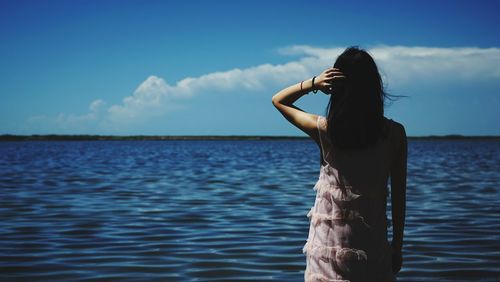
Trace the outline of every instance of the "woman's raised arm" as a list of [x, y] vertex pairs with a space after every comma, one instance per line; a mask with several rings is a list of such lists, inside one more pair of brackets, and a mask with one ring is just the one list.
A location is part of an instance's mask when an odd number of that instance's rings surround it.
[[328, 93], [328, 89], [333, 86], [331, 85], [335, 79], [344, 78], [343, 74], [339, 70], [332, 68], [328, 68], [315, 78], [314, 76], [314, 85], [312, 78], [290, 86], [280, 91], [272, 97], [272, 103], [289, 122], [316, 140], [318, 139], [316, 126], [318, 117], [318, 115], [308, 113], [292, 104], [306, 93], [315, 90], [320, 90], [325, 93]]
[[[297, 83], [286, 88], [280, 91], [272, 97], [272, 103], [281, 114], [291, 123], [314, 139], [318, 138], [317, 137], [316, 129], [317, 115], [308, 113], [292, 104], [305, 94], [312, 90], [312, 80], [310, 79], [301, 83]], [[300, 88], [302, 83], [302, 89]]]

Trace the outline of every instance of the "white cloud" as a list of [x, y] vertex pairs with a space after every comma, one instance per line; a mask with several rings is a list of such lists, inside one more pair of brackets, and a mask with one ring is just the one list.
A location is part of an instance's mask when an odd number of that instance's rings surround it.
[[[366, 49], [374, 58], [385, 78], [392, 85], [404, 85], [410, 83], [425, 83], [430, 80], [434, 82], [444, 79], [447, 80], [463, 80], [495, 78], [500, 78], [500, 48], [456, 47], [451, 48], [423, 47], [391, 46], [381, 45]], [[320, 62], [328, 61], [332, 65], [337, 56], [345, 49], [343, 48], [320, 48], [304, 45], [298, 45], [280, 49], [280, 53], [287, 55], [300, 55], [318, 58]]]
[[241, 89], [256, 92], [265, 90], [275, 85], [281, 85], [298, 80], [311, 74], [313, 70], [311, 62], [317, 60], [313, 58], [306, 58], [298, 63], [294, 61], [281, 65], [263, 64], [258, 66], [245, 69], [234, 69], [227, 71], [215, 72], [196, 77], [188, 77], [181, 80], [176, 85], [170, 85], [163, 79], [153, 75], [147, 78], [134, 92], [132, 96], [125, 97], [121, 104], [111, 106], [108, 110], [108, 118], [111, 123], [124, 123], [135, 122], [163, 115], [172, 109], [176, 107], [174, 103], [178, 99], [186, 98], [206, 92], [211, 92], [215, 91], [222, 92], [232, 91]]
[[[243, 69], [237, 68], [225, 71], [218, 71], [195, 77], [187, 77], [172, 85], [168, 84], [163, 78], [152, 75], [139, 85], [132, 95], [124, 98], [121, 103], [109, 106], [107, 110], [103, 111], [104, 102], [100, 99], [92, 102], [89, 107], [89, 113], [83, 115], [61, 114], [55, 118], [55, 123], [64, 128], [78, 127], [80, 123], [87, 127], [91, 123], [105, 129], [117, 128], [121, 125], [135, 124], [144, 122], [156, 117], [161, 116], [178, 107], [177, 101], [205, 93], [224, 92], [243, 90], [248, 92], [265, 93], [269, 95], [271, 89], [284, 86], [311, 76], [320, 72], [325, 68], [332, 65], [337, 57], [344, 49], [339, 47], [329, 48], [321, 48], [304, 45], [297, 45], [280, 49], [279, 53], [286, 56], [293, 56], [288, 63], [280, 64], [263, 64]], [[366, 49], [373, 56], [385, 79], [391, 87], [399, 87], [409, 85], [416, 86], [427, 83], [446, 83], [452, 81], [469, 80], [496, 79], [500, 78], [500, 48], [459, 47], [455, 48], [389, 46], [381, 45]], [[39, 116], [30, 118], [33, 123], [44, 119]]]
[[89, 110], [93, 113], [98, 113], [102, 108], [105, 104], [105, 102], [103, 100], [99, 99], [94, 101], [89, 105]]
[[152, 75], [145, 80], [134, 92], [132, 96], [128, 96], [123, 99], [122, 104], [116, 105], [112, 105], [108, 110], [108, 117], [115, 122], [123, 121], [128, 122], [129, 120], [142, 119], [148, 116], [163, 112], [162, 105], [169, 95], [176, 92], [171, 90], [172, 87], [167, 84], [164, 79]]
[[89, 112], [81, 115], [61, 113], [54, 117], [43, 115], [32, 116], [28, 118], [28, 123], [36, 126], [41, 125], [46, 128], [50, 131], [56, 130], [61, 133], [67, 133], [69, 134], [78, 132], [83, 133], [84, 130], [91, 130], [95, 128], [97, 122], [101, 119], [102, 115], [102, 109], [105, 105], [104, 101], [98, 98], [88, 105]]

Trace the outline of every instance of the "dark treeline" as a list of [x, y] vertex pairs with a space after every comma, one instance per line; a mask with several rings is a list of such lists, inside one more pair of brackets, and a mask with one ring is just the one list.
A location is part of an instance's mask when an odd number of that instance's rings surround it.
[[55, 134], [41, 135], [17, 135], [5, 134], [0, 136], [0, 141], [52, 141], [60, 140], [65, 141], [102, 140], [258, 140], [301, 139], [306, 139], [309, 137], [289, 136], [240, 136], [236, 135], [232, 136], [231, 135], [225, 136], [212, 136], [208, 135], [204, 136], [172, 136], [150, 135], [127, 135], [123, 136], [115, 135], [59, 135]]
[[[60, 135], [56, 134], [40, 135], [18, 135], [4, 134], [0, 136], [0, 141], [63, 141], [106, 140], [306, 140], [310, 138], [306, 136], [273, 136], [243, 135], [212, 136], [208, 135], [202, 136], [171, 136], [149, 135], [132, 135], [128, 136], [108, 135]], [[431, 135], [429, 136], [409, 136], [408, 139], [413, 140], [465, 140], [469, 139], [480, 140], [500, 140], [500, 136], [475, 136], [453, 135]]]

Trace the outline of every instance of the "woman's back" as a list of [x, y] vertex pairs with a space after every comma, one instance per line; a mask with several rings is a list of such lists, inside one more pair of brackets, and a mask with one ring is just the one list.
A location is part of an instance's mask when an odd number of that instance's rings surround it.
[[[307, 255], [305, 281], [392, 281], [402, 265], [402, 250], [405, 218], [406, 202], [407, 143], [405, 128], [400, 124], [384, 117], [384, 101], [391, 96], [384, 91], [383, 82], [375, 62], [368, 52], [357, 47], [349, 47], [337, 57], [333, 67], [325, 69], [321, 74], [295, 84], [283, 89], [273, 96], [272, 103], [283, 115], [290, 122], [319, 143], [322, 154], [320, 176], [314, 188], [317, 192], [315, 203], [307, 215], [311, 219], [309, 236], [303, 250]], [[297, 99], [310, 92], [316, 93], [318, 90], [330, 96], [326, 114], [327, 118], [308, 113], [293, 104]], [[391, 244], [387, 241], [387, 227], [386, 208], [389, 176], [391, 180], [391, 196], [393, 229]]]
[[309, 236], [303, 250], [307, 257], [307, 265], [305, 275], [305, 280], [325, 279], [359, 281], [390, 281], [394, 279], [391, 266], [391, 254], [387, 236], [388, 222], [386, 216], [387, 185], [391, 167], [391, 162], [394, 148], [393, 144], [397, 141], [395, 122], [384, 118], [388, 128], [388, 133], [375, 147], [359, 150], [341, 150], [334, 147], [329, 140], [327, 133], [327, 121], [325, 117], [319, 116], [317, 125], [321, 147], [322, 162], [319, 178], [314, 188], [317, 192], [315, 203], [307, 215], [311, 219]]

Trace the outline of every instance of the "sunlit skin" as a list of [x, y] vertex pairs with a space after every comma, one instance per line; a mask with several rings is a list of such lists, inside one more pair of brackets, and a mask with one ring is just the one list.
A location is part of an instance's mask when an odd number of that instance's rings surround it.
[[[317, 144], [320, 149], [319, 135], [317, 129], [317, 122], [319, 115], [306, 112], [294, 105], [299, 98], [313, 90], [318, 90], [329, 96], [335, 83], [341, 83], [342, 79], [346, 78], [340, 69], [332, 68], [328, 68], [314, 78], [314, 86], [311, 78], [294, 84], [281, 90], [272, 97], [272, 103], [283, 116], [292, 124], [311, 137]], [[390, 171], [391, 182], [392, 218], [393, 225], [392, 254], [393, 272], [398, 274], [402, 265], [402, 250], [405, 219], [406, 203], [407, 153], [407, 140], [404, 127], [397, 127], [397, 147], [393, 149], [394, 153], [394, 159]]]

